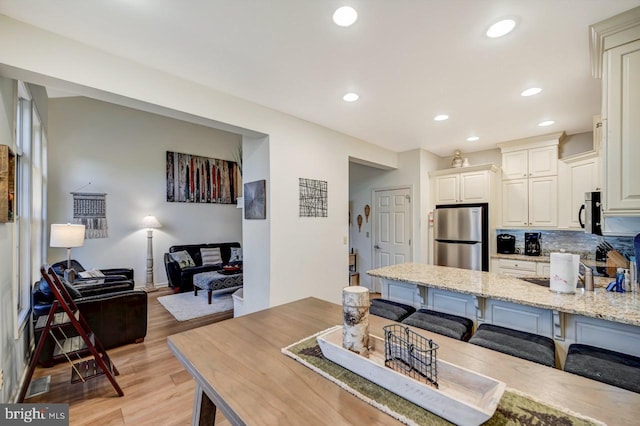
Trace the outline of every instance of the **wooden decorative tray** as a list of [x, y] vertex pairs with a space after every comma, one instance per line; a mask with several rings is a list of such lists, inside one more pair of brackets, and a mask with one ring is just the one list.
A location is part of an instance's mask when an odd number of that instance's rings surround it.
[[368, 359], [342, 348], [342, 326], [337, 326], [317, 337], [318, 344], [326, 358], [371, 381], [435, 414], [456, 424], [473, 425], [480, 425], [492, 417], [505, 390], [505, 383], [438, 359], [437, 364], [439, 389], [393, 370], [385, 366], [384, 339], [370, 334], [370, 354]]

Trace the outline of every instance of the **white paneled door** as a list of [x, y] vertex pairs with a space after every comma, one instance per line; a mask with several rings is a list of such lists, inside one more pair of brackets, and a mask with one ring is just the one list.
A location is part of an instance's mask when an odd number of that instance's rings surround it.
[[[374, 268], [382, 267], [412, 261], [411, 244], [411, 199], [409, 187], [400, 189], [374, 191], [374, 213], [373, 217], [374, 243], [373, 248]], [[378, 278], [372, 278], [372, 291], [381, 292], [381, 286]]]

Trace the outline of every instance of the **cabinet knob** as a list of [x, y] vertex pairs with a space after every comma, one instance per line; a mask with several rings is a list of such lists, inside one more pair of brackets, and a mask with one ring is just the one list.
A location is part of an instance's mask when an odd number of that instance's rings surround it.
[[523, 177], [527, 177], [527, 174], [525, 173], [524, 172]]
[[527, 225], [527, 222], [524, 222], [523, 225]]

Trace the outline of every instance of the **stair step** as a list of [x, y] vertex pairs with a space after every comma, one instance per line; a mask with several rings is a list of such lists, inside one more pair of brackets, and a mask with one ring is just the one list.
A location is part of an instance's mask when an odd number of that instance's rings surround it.
[[[53, 354], [54, 359], [59, 359], [67, 355], [75, 355], [89, 350], [85, 342], [81, 336], [76, 336], [65, 339], [60, 339], [59, 341], [62, 347], [62, 349], [57, 345], [55, 346]], [[93, 333], [88, 334], [89, 339], [94, 346], [95, 344], [95, 339]]]

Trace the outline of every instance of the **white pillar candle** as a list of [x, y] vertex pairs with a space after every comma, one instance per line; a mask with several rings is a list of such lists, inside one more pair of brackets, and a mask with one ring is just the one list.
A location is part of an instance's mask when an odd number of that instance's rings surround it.
[[343, 347], [365, 357], [369, 357], [369, 314], [370, 298], [368, 288], [361, 286], [351, 286], [343, 288]]

